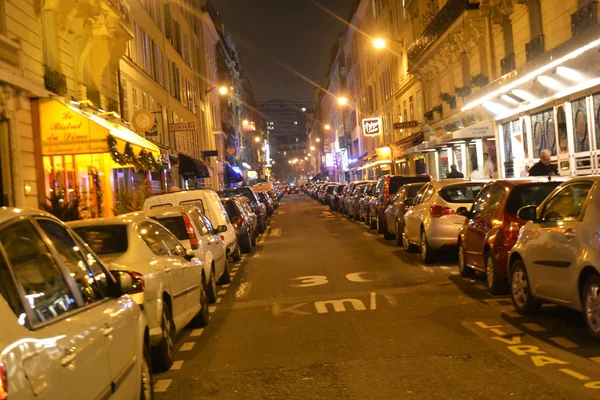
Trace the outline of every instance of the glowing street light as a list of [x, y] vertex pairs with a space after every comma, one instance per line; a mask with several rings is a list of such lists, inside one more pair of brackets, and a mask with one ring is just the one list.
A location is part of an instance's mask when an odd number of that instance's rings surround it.
[[315, 149], [315, 146], [311, 146], [310, 149], [312, 151], [316, 150]]
[[261, 140], [262, 139], [258, 136], [257, 135], [254, 139], [256, 143], [259, 143]]
[[373, 44], [376, 49], [382, 49], [386, 47], [386, 43], [384, 39], [380, 38], [377, 38], [373, 40]]
[[249, 123], [250, 122], [246, 119], [245, 118], [242, 122], [243, 127], [244, 126], [247, 126]]
[[338, 98], [338, 104], [342, 106], [344, 106], [348, 104], [348, 100], [347, 98], [342, 96]]
[[222, 86], [220, 87], [219, 88], [219, 94], [224, 95], [228, 94], [229, 90], [226, 86]]
[[317, 143], [321, 141], [321, 139], [320, 138], [316, 138], [316, 141]]
[[329, 130], [331, 129], [331, 125], [327, 124], [325, 124], [324, 127], [324, 129], [328, 131]]
[[306, 156], [303, 158], [306, 160], [308, 160], [308, 157]]

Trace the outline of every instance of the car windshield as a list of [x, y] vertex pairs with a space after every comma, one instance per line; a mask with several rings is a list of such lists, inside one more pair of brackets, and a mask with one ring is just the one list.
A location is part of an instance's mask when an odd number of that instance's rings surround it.
[[241, 211], [237, 205], [234, 200], [226, 200], [222, 202], [225, 208], [230, 219], [233, 219], [234, 217], [241, 216]]
[[328, 194], [333, 194], [334, 190], [337, 187], [335, 186], [328, 186], [326, 192]]
[[240, 195], [246, 197], [248, 200], [252, 202], [256, 202], [256, 196], [255, 198], [254, 193], [250, 188], [244, 187], [240, 188], [232, 189], [227, 189], [222, 191], [216, 192], [218, 193], [220, 197], [228, 197]]
[[483, 184], [461, 184], [449, 186], [442, 188], [439, 192], [440, 197], [449, 203], [471, 203], [475, 198], [483, 186]]
[[189, 240], [189, 236], [186, 230], [185, 222], [184, 221], [183, 216], [176, 216], [172, 217], [151, 217], [164, 226], [180, 240]]
[[539, 206], [544, 199], [549, 195], [552, 190], [558, 186], [561, 182], [552, 181], [554, 182], [539, 182], [520, 185], [516, 186], [510, 193], [506, 203], [505, 212], [507, 213], [516, 215], [519, 209], [527, 205], [532, 205]]
[[407, 199], [411, 199], [415, 198], [420, 189], [426, 184], [424, 182], [423, 184], [417, 185], [409, 185], [405, 187], [406, 191], [406, 197]]
[[75, 227], [74, 230], [90, 247], [97, 255], [108, 254], [123, 253], [127, 251], [128, 245], [127, 226], [122, 224], [116, 224], [114, 225], [99, 225], [93, 226]]

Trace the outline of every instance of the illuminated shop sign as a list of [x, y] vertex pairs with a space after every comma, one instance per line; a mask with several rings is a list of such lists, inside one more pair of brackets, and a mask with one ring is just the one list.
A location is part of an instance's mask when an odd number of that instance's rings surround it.
[[382, 134], [382, 122], [381, 118], [368, 118], [362, 119], [362, 123], [363, 133], [366, 136], [376, 136]]

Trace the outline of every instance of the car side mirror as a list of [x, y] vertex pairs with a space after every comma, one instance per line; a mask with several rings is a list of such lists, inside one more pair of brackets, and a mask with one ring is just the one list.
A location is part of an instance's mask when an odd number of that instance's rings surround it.
[[518, 210], [517, 215], [519, 219], [527, 221], [535, 221], [537, 216], [537, 207], [534, 205], [529, 205], [523, 207]]
[[185, 253], [184, 257], [187, 261], [191, 261], [195, 256], [195, 254], [193, 250], [191, 248], [187, 248], [185, 251]]
[[215, 233], [217, 234], [222, 233], [227, 231], [227, 226], [225, 225], [220, 225], [216, 228], [215, 229]]
[[120, 297], [129, 293], [133, 291], [134, 287], [134, 281], [132, 276], [128, 271], [111, 270], [110, 273], [115, 279], [116, 283], [114, 287], [111, 291], [111, 295], [116, 298]]
[[414, 203], [414, 199], [405, 199], [403, 202], [403, 203], [405, 206], [409, 206], [409, 207], [413, 205]]
[[459, 215], [469, 218], [470, 214], [468, 209], [467, 208], [467, 207], [462, 206], [457, 209], [456, 214]]

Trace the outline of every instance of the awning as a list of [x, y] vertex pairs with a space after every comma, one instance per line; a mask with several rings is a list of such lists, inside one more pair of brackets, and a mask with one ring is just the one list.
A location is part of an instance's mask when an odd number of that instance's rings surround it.
[[136, 155], [142, 149], [153, 154], [157, 160], [160, 156], [160, 150], [158, 146], [142, 137], [136, 133], [118, 124], [112, 123], [98, 116], [84, 112], [76, 107], [63, 104], [55, 99], [40, 101], [40, 129], [43, 155], [68, 155], [102, 153], [109, 153], [107, 137], [111, 135], [117, 139], [117, 146], [119, 151], [123, 152], [126, 143], [130, 143]]
[[194, 177], [199, 178], [207, 178], [210, 176], [208, 166], [201, 161], [188, 156], [182, 153], [179, 153], [179, 170], [180, 174], [186, 178], [190, 178]]
[[244, 179], [242, 175], [236, 171], [229, 165], [225, 165], [225, 172], [228, 184], [229, 183], [235, 183], [242, 182]]

